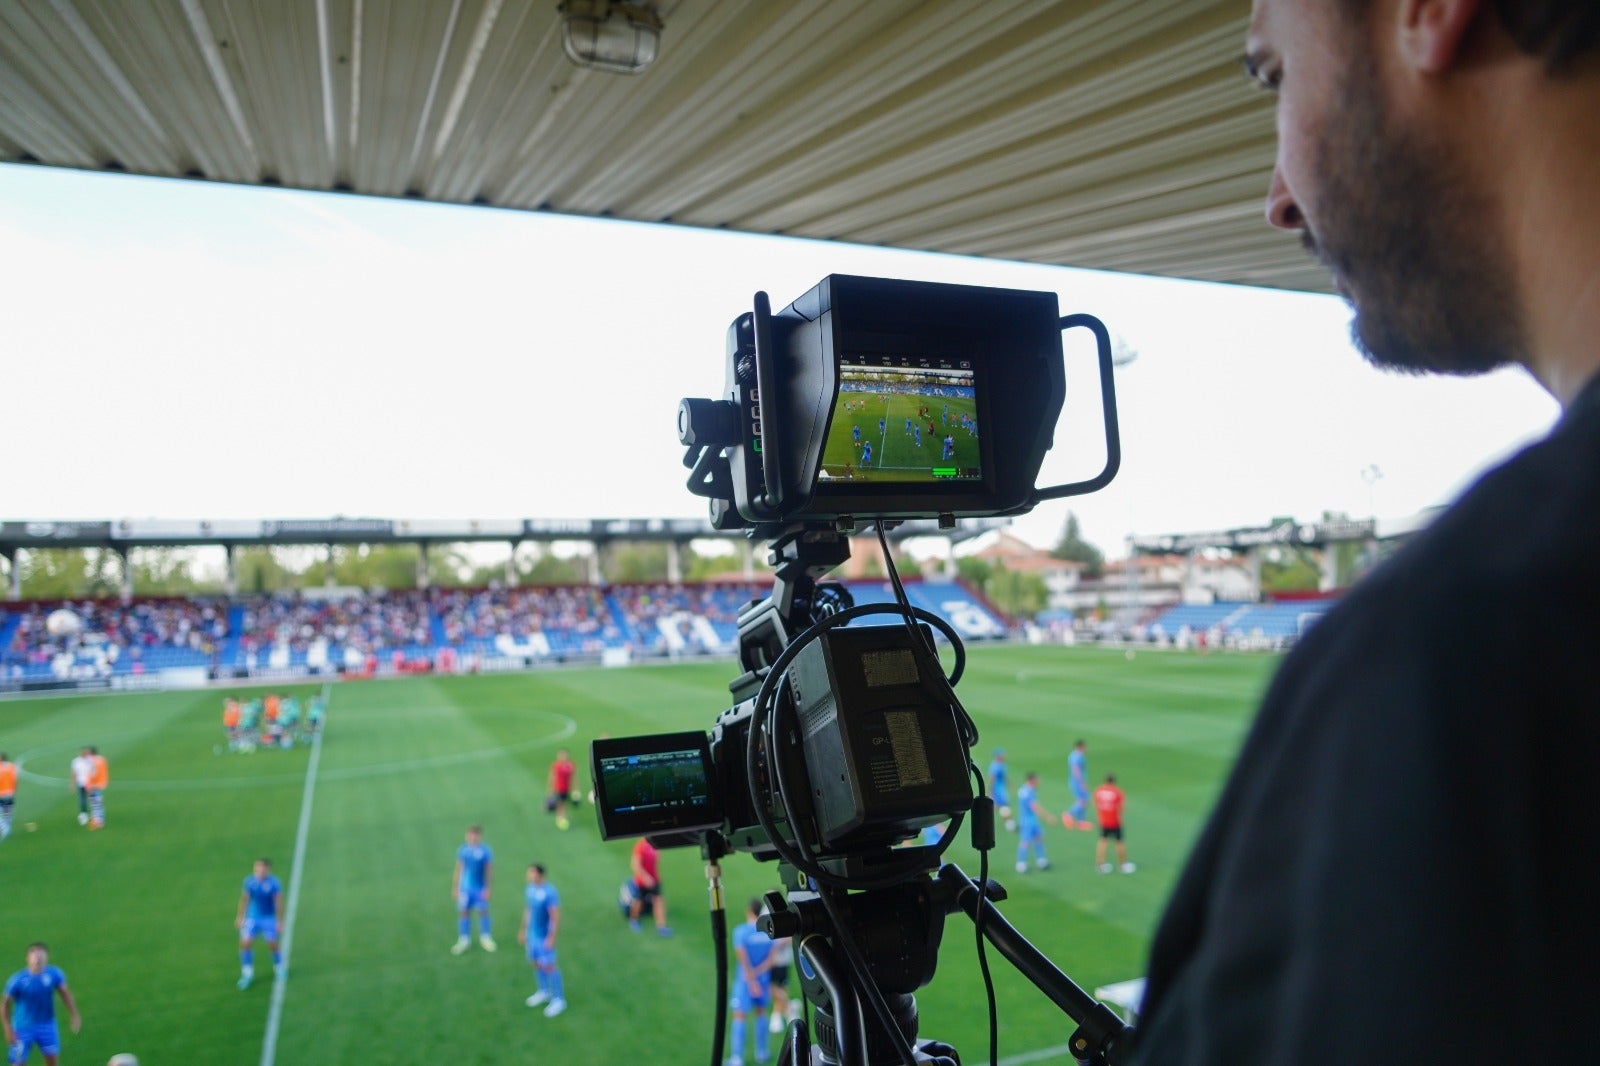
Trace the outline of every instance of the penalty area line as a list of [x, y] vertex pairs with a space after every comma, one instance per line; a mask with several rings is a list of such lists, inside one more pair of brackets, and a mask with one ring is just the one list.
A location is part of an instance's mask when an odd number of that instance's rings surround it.
[[[313, 736], [293, 854], [284, 925], [280, 946], [283, 967], [288, 971], [292, 958], [292, 944], [313, 803], [313, 799], [323, 737], [327, 721]], [[278, 1033], [281, 1022], [287, 982], [275, 974], [260, 1062], [262, 1066], [274, 1066]], [[331, 683], [325, 683], [321, 697], [326, 708], [331, 693]]]

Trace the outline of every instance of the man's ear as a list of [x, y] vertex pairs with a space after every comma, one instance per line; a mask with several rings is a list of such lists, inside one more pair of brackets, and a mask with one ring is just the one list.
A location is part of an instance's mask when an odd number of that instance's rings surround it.
[[1460, 58], [1466, 36], [1478, 19], [1485, 14], [1483, 0], [1400, 0], [1397, 22], [1397, 48], [1400, 58], [1418, 72], [1439, 75], [1454, 66]]

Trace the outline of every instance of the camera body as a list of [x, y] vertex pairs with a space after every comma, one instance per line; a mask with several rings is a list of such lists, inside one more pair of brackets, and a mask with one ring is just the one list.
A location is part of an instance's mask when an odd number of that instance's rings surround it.
[[[846, 588], [819, 582], [850, 553], [845, 534], [865, 519], [885, 530], [906, 519], [935, 518], [946, 529], [959, 518], [1022, 514], [1042, 500], [1091, 492], [1112, 481], [1120, 462], [1109, 334], [1091, 315], [1060, 317], [1054, 293], [832, 275], [775, 314], [764, 292], [728, 328], [724, 395], [680, 401], [677, 425], [691, 492], [709, 499], [712, 525], [768, 541], [776, 576], [771, 594], [739, 611], [740, 675], [729, 686], [735, 700], [706, 735], [693, 732], [594, 741], [590, 755], [602, 837], [648, 835], [658, 847], [698, 844], [708, 861], [721, 983], [727, 969], [718, 859], [732, 849], [775, 860], [790, 894], [769, 893], [762, 931], [795, 940], [805, 998], [815, 1006], [819, 1061], [912, 1061], [918, 1020], [912, 992], [932, 979], [944, 915], [958, 908], [977, 916], [996, 886], [975, 886], [949, 864], [929, 880], [954, 833], [936, 845], [896, 848], [920, 829], [974, 812], [976, 834], [993, 845], [992, 805], [975, 804], [970, 756], [979, 731], [952, 691], [964, 662], [959, 636], [946, 620], [911, 605], [889, 561], [897, 601], [855, 607]], [[1096, 335], [1107, 460], [1100, 473], [1083, 482], [1034, 487], [1066, 399], [1061, 331], [1086, 327]], [[805, 1026], [788, 1029], [784, 1061], [810, 1061]], [[947, 679], [930, 625], [950, 638], [956, 667]], [[871, 615], [893, 615], [896, 625], [850, 625]], [[720, 1058], [721, 1016], [712, 1057]], [[984, 933], [1005, 924], [992, 915]]]
[[[736, 703], [718, 717], [704, 748], [667, 735], [597, 742], [591, 757], [603, 835], [650, 835], [660, 844], [694, 843], [715, 823], [727, 846], [766, 858], [776, 856], [770, 826], [822, 855], [846, 859], [880, 851], [971, 806], [967, 750], [941, 673], [931, 636], [911, 624], [821, 630], [786, 658], [792, 639], [839, 605], [825, 605], [817, 581], [849, 556], [842, 532], [865, 520], [955, 519], [1025, 513], [1042, 499], [1085, 493], [1109, 483], [1119, 464], [1109, 335], [1091, 316], [1060, 317], [1055, 293], [832, 274], [775, 314], [764, 292], [728, 326], [723, 397], [682, 399], [677, 420], [692, 492], [709, 499], [712, 523], [771, 541], [778, 576], [771, 596], [740, 611], [740, 656], [746, 672], [731, 684]], [[1062, 330], [1086, 325], [1097, 336], [1107, 452], [1103, 471], [1088, 481], [1039, 489], [1034, 486], [1066, 399]], [[781, 684], [770, 684], [777, 713], [758, 724], [756, 693], [782, 660]], [[698, 765], [706, 804], [679, 802], [680, 775]], [[639, 787], [660, 793], [641, 805]]]
[[[841, 857], [883, 849], [969, 809], [973, 796], [965, 747], [950, 710], [929, 691], [912, 641], [920, 639], [901, 625], [832, 629], [806, 645], [786, 668], [786, 712], [777, 743], [758, 743], [756, 773], [765, 788], [749, 789], [749, 732], [754, 723], [755, 697], [744, 700], [719, 716], [710, 735], [679, 733], [595, 741], [591, 751], [597, 810], [604, 839], [647, 834], [659, 844], [689, 844], [705, 831], [720, 831], [728, 848], [766, 858], [777, 854], [754, 808], [762, 802], [791, 843], [798, 829], [788, 819], [803, 820], [808, 845], [825, 857]], [[787, 807], [776, 804], [781, 758], [783, 780], [806, 784], [786, 791]]]

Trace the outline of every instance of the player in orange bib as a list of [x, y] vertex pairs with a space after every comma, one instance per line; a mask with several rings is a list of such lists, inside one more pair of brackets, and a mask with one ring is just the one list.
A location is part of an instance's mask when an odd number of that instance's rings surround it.
[[90, 769], [88, 785], [90, 816], [89, 827], [92, 830], [103, 828], [105, 821], [105, 811], [104, 792], [109, 782], [108, 762], [96, 747], [89, 747]]
[[242, 714], [241, 706], [238, 700], [231, 697], [225, 701], [222, 719], [227, 737], [230, 750], [234, 750], [237, 746], [239, 739]]
[[17, 768], [6, 753], [0, 751], [0, 841], [9, 836], [14, 809], [15, 795], [17, 779]]

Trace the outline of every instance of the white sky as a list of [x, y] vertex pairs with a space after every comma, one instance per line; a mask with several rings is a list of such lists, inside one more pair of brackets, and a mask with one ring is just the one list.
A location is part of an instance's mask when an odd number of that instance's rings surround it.
[[[674, 419], [679, 397], [720, 395], [726, 326], [764, 288], [781, 307], [831, 272], [1055, 290], [1064, 313], [1090, 311], [1140, 353], [1117, 377], [1124, 457], [1121, 476], [1100, 494], [1046, 505], [1016, 523], [1019, 534], [1046, 547], [1072, 509], [1088, 539], [1116, 558], [1127, 536], [1262, 524], [1278, 514], [1309, 521], [1329, 509], [1393, 519], [1449, 500], [1486, 466], [1548, 427], [1559, 411], [1545, 393], [1518, 371], [1470, 381], [1404, 378], [1371, 370], [1347, 343], [1348, 312], [1338, 299], [837, 244], [564, 217], [0, 165], [0, 519], [237, 518], [704, 517], [703, 501], [687, 493]], [[1068, 407], [1044, 480], [1079, 479], [1099, 468], [1099, 445], [1076, 416], [1098, 408], [1091, 355], [1069, 348]], [[1369, 489], [1360, 472], [1374, 463], [1384, 475]]]

